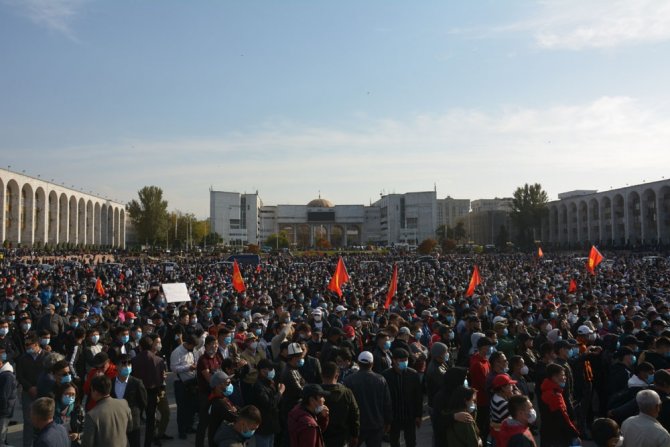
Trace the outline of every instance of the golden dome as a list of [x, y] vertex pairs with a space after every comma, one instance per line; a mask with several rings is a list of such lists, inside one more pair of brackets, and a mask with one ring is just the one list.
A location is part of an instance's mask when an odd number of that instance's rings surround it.
[[330, 208], [334, 207], [333, 203], [328, 200], [324, 199], [320, 198], [315, 199], [311, 201], [307, 204], [308, 207], [319, 208]]

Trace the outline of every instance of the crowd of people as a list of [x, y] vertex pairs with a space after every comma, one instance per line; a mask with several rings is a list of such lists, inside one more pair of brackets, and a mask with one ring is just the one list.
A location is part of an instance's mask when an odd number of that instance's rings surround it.
[[[8, 254], [0, 262], [0, 439], [5, 442], [10, 423], [23, 423], [23, 446], [166, 446], [174, 437], [191, 440], [196, 447], [242, 446], [252, 439], [258, 447], [323, 447], [399, 445], [414, 447], [425, 420], [431, 419], [433, 446], [465, 447], [576, 446], [589, 439], [600, 446], [670, 446], [670, 270], [666, 258], [607, 252], [608, 261], [591, 274], [574, 255], [453, 255], [419, 259], [412, 254], [356, 254], [343, 256], [349, 276], [340, 296], [327, 288], [338, 258], [269, 256], [259, 265], [241, 266], [246, 291], [234, 291], [231, 267], [203, 254], [170, 262], [138, 256], [22, 258]], [[191, 301], [169, 303], [160, 284], [185, 282]], [[174, 386], [177, 433], [167, 433], [170, 414], [167, 386]], [[465, 296], [473, 265], [477, 264], [483, 280], [472, 296]], [[386, 302], [393, 264], [398, 266], [397, 293]]]

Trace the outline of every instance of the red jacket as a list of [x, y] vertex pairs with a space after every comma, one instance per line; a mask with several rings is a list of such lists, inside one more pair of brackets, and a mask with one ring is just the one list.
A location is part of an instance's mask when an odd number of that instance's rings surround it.
[[546, 377], [541, 386], [541, 403], [548, 409], [548, 414], [542, 414], [541, 437], [547, 436], [547, 439], [568, 441], [575, 438], [579, 437], [579, 432], [573, 423], [569, 416], [563, 394], [563, 390], [557, 383]]
[[512, 438], [517, 435], [521, 435], [527, 438], [531, 445], [536, 446], [536, 443], [534, 438], [528, 427], [513, 419], [509, 418], [504, 420], [501, 427], [496, 440], [496, 447], [507, 447]]
[[488, 392], [486, 389], [486, 377], [488, 376], [490, 369], [490, 365], [488, 360], [477, 352], [470, 357], [469, 378], [469, 386], [477, 390], [477, 407], [489, 407], [489, 399]]
[[307, 410], [302, 404], [298, 404], [289, 412], [288, 419], [288, 428], [290, 435], [290, 443], [291, 447], [325, 447], [325, 445], [322, 434], [328, 426], [329, 418], [321, 414], [316, 416]]
[[[85, 380], [83, 387], [84, 392], [88, 398], [86, 405], [86, 411], [89, 411], [95, 407], [96, 403], [91, 397], [90, 390], [91, 392], [91, 382], [92, 378], [98, 375], [99, 369], [93, 368], [88, 374]], [[110, 363], [107, 370], [103, 373], [112, 380], [112, 386], [114, 386], [114, 381], [118, 374], [116, 366], [112, 363]]]

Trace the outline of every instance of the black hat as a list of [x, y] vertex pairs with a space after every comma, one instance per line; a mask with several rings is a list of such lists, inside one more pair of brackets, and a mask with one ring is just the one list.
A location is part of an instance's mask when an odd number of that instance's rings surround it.
[[408, 351], [402, 348], [398, 348], [393, 350], [392, 354], [392, 358], [395, 359], [405, 359], [409, 358], [409, 354]]
[[102, 367], [104, 363], [108, 361], [110, 359], [109, 358], [108, 354], [104, 352], [99, 352], [101, 353], [96, 354], [93, 359], [93, 366], [97, 368]]
[[577, 346], [576, 343], [571, 342], [571, 340], [559, 340], [561, 341], [557, 341], [554, 345], [554, 349], [556, 352], [563, 348], [568, 349]]
[[635, 336], [631, 335], [625, 335], [621, 340], [620, 346], [640, 345], [640, 341]]
[[621, 359], [628, 355], [634, 355], [634, 351], [631, 349], [627, 347], [622, 347], [616, 352], [615, 356], [616, 358]]
[[323, 389], [320, 385], [316, 384], [308, 384], [303, 387], [302, 392], [302, 399], [306, 402], [308, 398], [321, 396], [326, 397], [330, 395], [331, 393]]

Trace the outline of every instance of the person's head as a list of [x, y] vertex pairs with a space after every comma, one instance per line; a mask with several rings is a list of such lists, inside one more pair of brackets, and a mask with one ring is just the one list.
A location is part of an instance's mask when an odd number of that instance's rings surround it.
[[449, 410], [455, 411], [457, 412], [466, 411], [470, 413], [475, 413], [477, 406], [477, 394], [475, 389], [462, 386], [458, 386], [454, 391], [450, 398], [448, 406]]
[[33, 354], [33, 355], [39, 353], [41, 349], [39, 343], [37, 335], [33, 332], [27, 334], [24, 338], [24, 345], [26, 352]]
[[205, 338], [205, 352], [209, 357], [213, 357], [216, 353], [219, 347], [217, 338], [213, 336], [209, 335]]
[[40, 330], [38, 334], [39, 336], [39, 343], [42, 348], [45, 348], [50, 344], [51, 340], [51, 335], [50, 331], [46, 330]]
[[620, 428], [616, 421], [608, 418], [600, 418], [593, 421], [591, 432], [593, 440], [597, 447], [615, 447], [619, 442], [621, 435]]
[[238, 412], [237, 418], [233, 426], [234, 430], [236, 431], [246, 439], [250, 439], [258, 428], [262, 421], [261, 414], [258, 408], [252, 405], [242, 407]]
[[336, 384], [339, 376], [339, 369], [336, 363], [331, 361], [323, 363], [321, 373], [322, 380], [324, 384]]
[[98, 329], [92, 329], [88, 331], [88, 339], [90, 340], [91, 344], [96, 344], [99, 342], [100, 338], [100, 333]]
[[448, 348], [446, 344], [439, 342], [435, 342], [431, 347], [430, 352], [432, 360], [439, 364], [443, 364], [449, 361], [449, 357]]
[[217, 336], [219, 346], [223, 347], [227, 346], [231, 344], [233, 340], [233, 335], [230, 329], [226, 327], [222, 327], [224, 328], [219, 329]]
[[61, 401], [60, 402], [61, 407], [65, 407], [74, 404], [76, 400], [77, 396], [77, 389], [75, 385], [71, 382], [63, 385], [58, 388], [56, 394], [56, 399]]
[[8, 358], [6, 350], [4, 348], [0, 348], [0, 367], [6, 362], [8, 361]]
[[508, 369], [508, 363], [507, 359], [505, 355], [502, 351], [498, 351], [491, 354], [489, 360], [490, 364], [493, 371], [499, 374], [506, 373]]
[[488, 357], [492, 354], [494, 342], [491, 338], [485, 336], [480, 338], [477, 342], [477, 351], [481, 356]]
[[660, 398], [657, 392], [649, 389], [645, 389], [637, 393], [636, 397], [636, 401], [640, 410], [640, 412], [648, 415], [652, 417], [657, 418], [661, 408], [662, 403]]
[[659, 369], [661, 370], [656, 371], [654, 375], [654, 387], [659, 390], [665, 393], [670, 394], [670, 372], [664, 369]]
[[382, 350], [386, 351], [390, 350], [391, 346], [390, 338], [388, 334], [384, 332], [379, 332], [376, 336], [376, 341], [377, 347], [378, 347]]
[[494, 393], [506, 399], [508, 399], [513, 395], [514, 391], [514, 386], [517, 382], [511, 379], [510, 375], [504, 374], [499, 374], [493, 378], [491, 387]]
[[216, 371], [210, 378], [210, 387], [214, 393], [220, 395], [229, 396], [233, 394], [234, 388], [231, 379], [233, 376], [229, 375], [222, 371]]
[[398, 348], [393, 350], [392, 357], [392, 363], [393, 367], [397, 372], [401, 372], [407, 369], [409, 365], [409, 354], [406, 350], [401, 348]]
[[186, 334], [188, 335], [184, 335], [182, 339], [182, 343], [185, 349], [190, 352], [194, 350], [195, 346], [197, 345], [197, 341], [194, 335], [190, 334]]
[[110, 362], [107, 353], [103, 352], [99, 352], [101, 353], [96, 354], [93, 359], [93, 366], [100, 371], [106, 371], [109, 367]]
[[525, 425], [529, 425], [535, 422], [537, 415], [529, 399], [523, 395], [514, 395], [509, 398], [508, 403], [508, 410], [511, 417]]
[[636, 373], [637, 377], [649, 384], [654, 383], [655, 377], [655, 368], [651, 363], [647, 362], [642, 362], [644, 363], [639, 364], [636, 369]]
[[110, 395], [111, 388], [112, 384], [110, 378], [105, 375], [97, 375], [92, 378], [91, 383], [91, 396], [95, 402], [97, 401]]
[[509, 359], [509, 363], [510, 373], [516, 375], [527, 375], [529, 371], [522, 356], [514, 355]]
[[132, 370], [132, 357], [128, 354], [122, 354], [118, 357], [116, 367], [117, 367], [118, 377], [125, 379], [131, 374]]
[[374, 358], [372, 353], [368, 351], [363, 351], [358, 355], [357, 362], [361, 370], [368, 371], [372, 369], [374, 362]]
[[662, 355], [669, 356], [670, 356], [670, 338], [665, 337], [661, 337], [655, 341], [655, 348], [656, 352]]
[[324, 390], [320, 385], [314, 384], [308, 384], [303, 387], [302, 396], [302, 405], [309, 411], [314, 414], [319, 414], [322, 410], [325, 403], [325, 397], [331, 394]]
[[35, 400], [31, 406], [30, 413], [32, 425], [40, 431], [42, 429], [53, 421], [55, 409], [55, 403], [53, 399], [49, 397], [43, 397]]
[[565, 388], [566, 380], [566, 376], [565, 369], [560, 365], [553, 363], [547, 366], [546, 372], [548, 378], [560, 386]]
[[270, 380], [274, 380], [276, 376], [277, 371], [276, 370], [276, 366], [273, 362], [268, 359], [261, 359], [258, 363], [256, 367], [258, 371], [261, 378], [265, 378]]
[[72, 381], [72, 375], [70, 369], [69, 362], [65, 360], [60, 360], [55, 362], [51, 368], [51, 373], [53, 376], [56, 384], [61, 384], [68, 383]]
[[298, 343], [290, 343], [287, 348], [287, 355], [288, 363], [292, 366], [290, 367], [296, 368], [300, 367], [304, 364], [303, 351], [302, 346]]
[[0, 319], [0, 337], [3, 337], [7, 335], [9, 331], [9, 323], [8, 321], [4, 319]]

